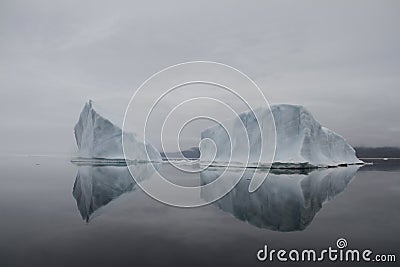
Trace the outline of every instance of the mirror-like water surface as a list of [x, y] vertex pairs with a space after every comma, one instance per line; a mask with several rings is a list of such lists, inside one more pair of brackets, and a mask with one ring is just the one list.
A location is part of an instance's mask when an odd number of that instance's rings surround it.
[[[368, 248], [381, 253], [392, 253], [400, 256], [400, 206], [400, 162], [395, 160], [377, 161], [375, 165], [361, 167], [357, 166], [300, 172], [272, 172], [256, 193], [249, 194], [246, 176], [251, 174], [249, 169], [235, 188], [223, 198], [205, 207], [188, 209], [169, 207], [150, 198], [136, 185], [125, 166], [80, 166], [72, 164], [68, 158], [20, 157], [7, 158], [3, 157], [0, 164], [2, 170], [0, 193], [0, 266], [209, 266], [257, 266], [278, 264], [257, 261], [256, 252], [266, 244], [276, 249], [307, 248], [324, 248], [332, 246], [340, 236], [346, 238], [350, 247], [362, 249]], [[221, 170], [217, 168], [211, 168], [197, 177], [184, 175], [175, 178], [176, 182], [189, 185], [207, 183], [213, 180]], [[137, 167], [138, 175], [143, 179], [149, 179], [153, 173], [144, 165]], [[279, 263], [283, 266], [297, 264]]]

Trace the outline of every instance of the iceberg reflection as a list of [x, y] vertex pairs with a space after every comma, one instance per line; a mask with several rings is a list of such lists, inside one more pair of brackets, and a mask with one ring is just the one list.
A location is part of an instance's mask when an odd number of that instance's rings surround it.
[[[248, 189], [251, 178], [256, 170], [252, 168], [246, 169], [239, 183], [227, 195], [212, 204], [223, 210], [230, 213], [236, 218], [257, 227], [280, 231], [295, 231], [304, 230], [310, 224], [325, 202], [329, 201], [344, 190], [355, 175], [360, 166], [355, 165], [346, 167], [318, 169], [292, 169], [288, 170], [280, 169], [271, 169], [266, 180], [255, 192], [249, 193]], [[99, 209], [123, 194], [136, 190], [138, 186], [133, 178], [126, 165], [113, 166], [107, 165], [90, 165], [79, 165], [73, 189], [73, 195], [77, 203], [78, 208], [83, 219], [88, 222], [95, 216], [99, 214]], [[216, 179], [225, 171], [225, 175], [235, 177], [242, 168], [228, 168], [211, 167], [200, 173], [200, 184], [207, 184]], [[133, 176], [141, 181], [150, 179], [155, 174], [155, 169], [159, 170], [162, 164], [138, 163], [130, 167]], [[206, 200], [213, 197], [218, 192], [200, 191], [201, 197]], [[186, 180], [188, 174], [183, 174], [178, 178]], [[211, 190], [226, 190], [220, 186]]]
[[[87, 222], [94, 216], [97, 210], [106, 205], [123, 194], [129, 192], [136, 190], [137, 186], [136, 182], [132, 177], [127, 166], [125, 165], [112, 166], [108, 165], [81, 165], [78, 167], [78, 171], [73, 188], [73, 195], [76, 200], [78, 208], [83, 219]], [[149, 177], [154, 173], [154, 169], [151, 163], [142, 163], [140, 164], [135, 164], [135, 168], [131, 168], [133, 174], [141, 180], [147, 179]]]
[[[257, 191], [249, 194], [248, 190], [250, 179], [255, 169], [247, 169], [242, 178], [235, 188], [222, 198], [213, 203], [222, 210], [230, 213], [238, 219], [260, 228], [264, 228], [277, 231], [293, 231], [304, 230], [311, 222], [316, 214], [321, 208], [323, 203], [329, 201], [344, 190], [356, 173], [360, 166], [345, 167], [322, 169], [316, 169], [307, 173], [305, 170], [293, 170], [289, 171], [272, 169], [267, 178]], [[202, 184], [211, 182], [219, 176], [224, 170], [223, 168], [210, 168], [201, 173], [201, 178]], [[227, 174], [235, 175], [235, 169], [227, 169]], [[203, 193], [202, 197], [207, 198]]]

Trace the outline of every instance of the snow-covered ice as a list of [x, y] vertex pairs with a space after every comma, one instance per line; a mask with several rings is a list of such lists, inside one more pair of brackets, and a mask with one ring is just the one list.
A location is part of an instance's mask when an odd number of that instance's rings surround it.
[[[80, 158], [111, 159], [124, 159], [122, 140], [122, 127], [119, 125], [117, 120], [111, 121], [108, 113], [99, 111], [98, 106], [94, 107], [94, 103], [89, 100], [85, 105], [80, 115], [79, 120], [74, 127], [75, 137], [79, 151], [78, 154]], [[129, 153], [132, 158], [128, 160], [135, 161], [161, 161], [161, 154], [150, 143], [142, 141], [135, 133], [128, 133], [124, 132], [124, 141], [134, 148], [133, 153]], [[146, 154], [146, 148], [149, 156], [149, 159]]]
[[[272, 116], [268, 108], [257, 108], [254, 112], [249, 111], [239, 114], [238, 118], [232, 119], [223, 123], [224, 126], [233, 130], [229, 140], [227, 133], [221, 125], [217, 125], [204, 130], [201, 135], [201, 139], [208, 138], [214, 140], [216, 147], [216, 154], [214, 147], [208, 142], [201, 142], [200, 147], [201, 156], [199, 161], [204, 162], [213, 161], [213, 165], [223, 165], [229, 162], [232, 148], [232, 155], [231, 162], [241, 165], [254, 166], [258, 163], [270, 165], [272, 157], [272, 144], [274, 140], [274, 127], [270, 127], [275, 121], [276, 135], [276, 145], [275, 156], [273, 160], [273, 167], [297, 167], [319, 167], [336, 166], [350, 164], [359, 164], [364, 163], [355, 156], [355, 151], [346, 141], [343, 137], [328, 129], [320, 125], [314, 118], [310, 112], [303, 107], [298, 105], [280, 104], [271, 106]], [[243, 160], [244, 153], [240, 153], [243, 145], [243, 137], [239, 135], [240, 130], [234, 130], [240, 126], [242, 122], [248, 134], [249, 146], [249, 160]], [[261, 141], [265, 143], [269, 151], [264, 151], [260, 160], [260, 155]], [[258, 122], [254, 114], [257, 114]]]

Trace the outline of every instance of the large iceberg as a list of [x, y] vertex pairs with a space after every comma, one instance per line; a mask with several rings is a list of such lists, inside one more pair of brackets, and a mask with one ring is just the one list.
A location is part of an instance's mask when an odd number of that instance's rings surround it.
[[[117, 125], [117, 120], [112, 121], [108, 118], [106, 118], [104, 112], [99, 112], [98, 106], [95, 109], [93, 101], [89, 100], [85, 105], [80, 115], [79, 119], [74, 128], [75, 137], [79, 151], [78, 154], [80, 158], [91, 159], [101, 159], [124, 160], [124, 157], [122, 141], [122, 135], [124, 135], [124, 141], [132, 147], [134, 147], [132, 158], [127, 159], [134, 161], [161, 161], [161, 154], [150, 143], [142, 141], [135, 133], [123, 133], [121, 125]], [[146, 150], [147, 150], [148, 156], [147, 158]]]
[[[346, 141], [343, 137], [320, 125], [314, 118], [311, 113], [302, 106], [285, 104], [271, 105], [271, 111], [267, 108], [260, 108], [242, 113], [236, 118], [223, 123], [224, 126], [219, 124], [203, 131], [200, 139], [211, 139], [215, 144], [215, 148], [208, 142], [200, 142], [200, 161], [218, 165], [226, 165], [229, 161], [241, 165], [254, 166], [273, 163], [271, 167], [325, 167], [364, 163], [355, 156], [355, 151]], [[239, 136], [240, 130], [234, 130], [243, 124], [248, 135], [249, 147], [249, 157], [247, 162], [243, 162], [243, 141], [243, 137]], [[267, 145], [269, 151], [264, 151], [260, 159], [261, 142]], [[271, 146], [276, 135], [276, 144], [275, 157], [272, 157], [273, 150]], [[229, 137], [224, 128], [233, 129]], [[269, 127], [275, 122], [275, 127]]]

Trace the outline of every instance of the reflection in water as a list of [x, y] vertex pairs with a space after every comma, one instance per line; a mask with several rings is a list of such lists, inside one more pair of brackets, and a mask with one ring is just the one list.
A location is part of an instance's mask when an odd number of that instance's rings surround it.
[[[129, 171], [128, 167], [123, 165], [116, 166], [102, 165], [79, 165], [78, 171], [73, 189], [73, 195], [76, 200], [78, 208], [83, 219], [87, 222], [94, 216], [95, 211], [104, 206], [124, 193], [135, 190], [137, 186]], [[133, 168], [133, 174], [141, 180], [145, 179], [153, 174], [154, 170], [151, 164], [136, 164], [135, 168]]]
[[366, 162], [370, 164], [368, 164], [364, 165], [360, 170], [361, 171], [381, 171], [396, 172], [400, 171], [400, 167], [399, 160], [398, 158], [391, 158], [387, 159], [362, 159]]
[[[358, 170], [359, 166], [350, 166], [348, 167], [309, 170], [282, 170], [272, 169], [267, 178], [257, 191], [249, 193], [248, 188], [254, 169], [247, 169], [239, 183], [225, 196], [213, 204], [219, 208], [234, 215], [238, 219], [260, 228], [265, 228], [278, 231], [289, 231], [304, 230], [311, 222], [316, 214], [321, 208], [323, 203], [330, 200], [345, 189]], [[76, 200], [78, 208], [83, 219], [88, 222], [97, 213], [96, 211], [121, 195], [134, 190], [138, 187], [131, 175], [127, 166], [110, 166], [80, 165], [78, 171], [73, 190], [73, 195]], [[141, 163], [130, 167], [134, 176], [141, 180], [148, 179], [154, 174], [154, 167], [150, 164]], [[218, 178], [225, 169], [221, 168], [209, 168], [200, 174], [201, 184], [207, 184]], [[239, 168], [226, 169], [226, 175], [238, 175]], [[208, 195], [202, 191], [200, 196], [207, 201]], [[186, 179], [187, 175], [183, 174], [178, 178]], [[214, 190], [225, 190], [216, 186]], [[161, 166], [156, 164], [156, 170]], [[211, 192], [212, 196], [217, 192]]]
[[[248, 189], [251, 175], [255, 169], [247, 169], [240, 181], [233, 190], [221, 199], [213, 203], [224, 211], [231, 213], [240, 220], [245, 221], [259, 228], [265, 228], [278, 231], [289, 231], [304, 230], [311, 222], [316, 214], [321, 208], [323, 203], [330, 200], [344, 190], [357, 171], [360, 166], [351, 166], [347, 167], [323, 169], [317, 169], [307, 173], [303, 172], [286, 172], [282, 170], [272, 170], [264, 182], [257, 191], [249, 194]], [[224, 169], [214, 168], [205, 171], [201, 173], [201, 179], [203, 184], [211, 182], [223, 172]], [[228, 174], [235, 175], [235, 170], [227, 170]], [[208, 197], [203, 194], [204, 199]]]

